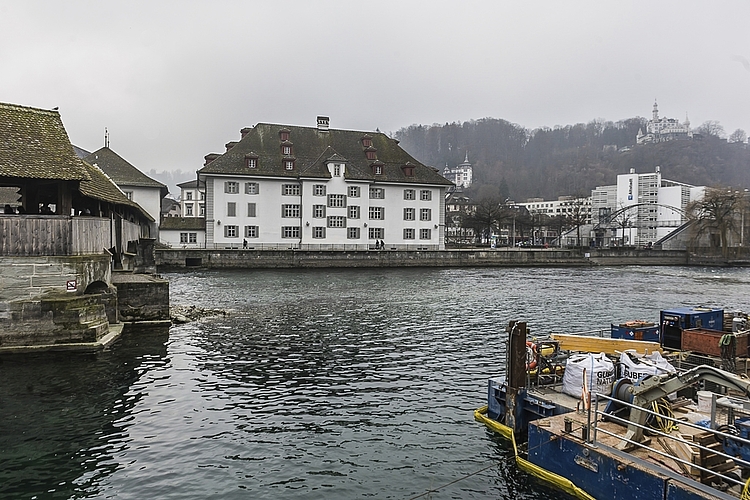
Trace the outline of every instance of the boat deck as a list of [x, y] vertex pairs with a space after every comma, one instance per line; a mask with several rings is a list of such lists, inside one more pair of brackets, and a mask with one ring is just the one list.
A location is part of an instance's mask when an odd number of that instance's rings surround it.
[[[619, 464], [617, 469], [630, 467], [665, 479], [670, 478], [681, 480], [691, 479], [697, 482], [683, 486], [701, 498], [738, 498], [738, 495], [725, 494], [701, 483], [701, 471], [697, 468], [685, 465], [669, 457], [676, 456], [689, 462], [700, 463], [696, 458], [696, 449], [672, 439], [656, 436], [649, 437], [643, 446], [627, 452], [618, 450], [618, 446], [626, 432], [626, 427], [613, 422], [597, 421], [598, 430], [594, 444], [585, 442], [584, 435], [587, 428], [588, 411], [573, 411], [569, 413], [532, 421], [530, 425], [543, 429], [552, 435], [551, 440], [563, 439], [583, 448], [595, 448], [597, 452]], [[694, 422], [710, 418], [710, 415], [698, 411], [695, 405], [688, 405], [675, 411], [675, 419]], [[672, 434], [685, 440], [700, 442], [707, 434], [698, 429], [684, 425], [673, 431]], [[734, 468], [730, 461], [722, 464], [722, 474]], [[573, 400], [575, 405], [576, 399], [562, 394], [557, 396], [565, 396], [561, 401]], [[566, 431], [566, 421], [570, 422], [570, 432]], [[662, 456], [658, 451], [669, 456]]]

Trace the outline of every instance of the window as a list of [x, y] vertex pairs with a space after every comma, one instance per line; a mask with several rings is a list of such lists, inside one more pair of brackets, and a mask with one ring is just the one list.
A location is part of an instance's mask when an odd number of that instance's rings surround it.
[[350, 239], [359, 239], [360, 237], [360, 228], [358, 227], [351, 227], [347, 228], [347, 238]]
[[369, 219], [372, 220], [383, 220], [384, 218], [384, 207], [369, 207]]
[[299, 218], [301, 214], [301, 206], [294, 204], [283, 204], [282, 207], [282, 217], [287, 218]]
[[189, 192], [186, 192], [186, 201], [191, 201], [193, 198], [193, 193], [191, 191], [187, 191]]
[[[366, 150], [366, 156], [368, 160], [375, 160], [377, 157], [376, 152], [377, 151], [373, 148]], [[379, 172], [375, 171], [377, 172], [375, 173], [381, 173]], [[377, 169], [379, 166], [375, 168]]]
[[351, 197], [360, 197], [360, 187], [356, 186], [350, 186], [348, 189], [348, 196]]
[[231, 181], [228, 181], [224, 182], [224, 192], [230, 194], [237, 194], [239, 186], [238, 182]]
[[254, 195], [260, 194], [259, 193], [259, 184], [255, 182], [246, 182], [245, 185], [245, 194]]
[[348, 218], [353, 219], [359, 219], [360, 217], [360, 207], [358, 206], [349, 206], [348, 209]]
[[345, 195], [337, 194], [328, 195], [328, 207], [335, 208], [342, 208], [346, 206], [346, 200]]
[[201, 203], [199, 206], [199, 216], [201, 217], [205, 217], [205, 204]]
[[313, 218], [325, 218], [326, 216], [326, 206], [324, 205], [313, 205]]
[[407, 240], [411, 240], [415, 239], [415, 230], [412, 228], [405, 228], [403, 231], [403, 239]]
[[287, 145], [283, 145], [285, 146], [282, 146], [282, 154], [285, 155], [291, 155], [291, 146]]
[[294, 170], [294, 160], [284, 160], [284, 169], [289, 171]]
[[282, 195], [293, 196], [300, 196], [300, 185], [298, 184], [285, 184], [283, 185], [282, 186]]
[[237, 238], [238, 236], [238, 226], [234, 225], [225, 225], [224, 228], [224, 236], [227, 238]]
[[404, 200], [415, 200], [416, 197], [414, 189], [405, 189], [404, 192]]
[[321, 239], [326, 237], [325, 227], [313, 227], [312, 237], [316, 239]]
[[255, 217], [257, 216], [256, 203], [248, 203], [247, 206], [247, 216], [250, 217]]
[[337, 176], [335, 177], [341, 176], [342, 165], [338, 164], [334, 164], [333, 176]]
[[408, 221], [412, 221], [415, 220], [415, 209], [413, 208], [404, 208], [404, 220]]
[[258, 226], [245, 226], [245, 231], [244, 233], [246, 238], [258, 238], [259, 231], [258, 230]]
[[371, 187], [369, 191], [369, 198], [372, 199], [384, 199], [385, 197], [385, 192], [383, 188], [375, 188]]
[[324, 185], [313, 185], [313, 195], [316, 196], [325, 196], [326, 194], [326, 186]]
[[431, 229], [420, 229], [420, 239], [431, 239]]
[[382, 166], [380, 165], [376, 165], [374, 168], [374, 172], [377, 176], [378, 175], [382, 174]]
[[330, 228], [346, 228], [346, 218], [343, 216], [329, 216], [327, 226]]
[[124, 193], [127, 199], [129, 200], [133, 200], [133, 192], [131, 191], [124, 191]]
[[180, 234], [180, 243], [187, 243], [188, 241], [188, 233], [184, 232], [183, 232], [181, 233]]
[[235, 217], [236, 215], [236, 203], [234, 202], [228, 202], [227, 205], [227, 216], [230, 217]]
[[200, 200], [205, 200], [205, 193], [201, 192], [200, 195]]
[[197, 233], [189, 233], [188, 236], [188, 243], [197, 243]]
[[247, 158], [246, 160], [246, 164], [247, 168], [253, 169], [257, 168], [257, 158]]
[[300, 238], [300, 226], [282, 226], [282, 238]]
[[423, 201], [431, 201], [432, 197], [432, 192], [429, 190], [421, 190], [420, 193], [420, 200]]
[[368, 229], [369, 235], [369, 239], [383, 239], [384, 237], [384, 228], [374, 228], [372, 227]]
[[427, 208], [421, 208], [420, 211], [420, 221], [430, 221], [431, 219], [431, 209]]
[[186, 204], [185, 207], [185, 212], [186, 216], [193, 216], [193, 205], [192, 203], [190, 204]]

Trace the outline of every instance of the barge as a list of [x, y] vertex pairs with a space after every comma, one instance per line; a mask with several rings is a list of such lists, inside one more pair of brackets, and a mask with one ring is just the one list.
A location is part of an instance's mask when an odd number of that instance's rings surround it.
[[[750, 499], [750, 379], [728, 370], [726, 360], [699, 356], [681, 351], [668, 352], [660, 343], [608, 338], [571, 340], [554, 336], [541, 340], [529, 338], [526, 323], [513, 321], [508, 326], [506, 375], [488, 380], [488, 404], [475, 411], [475, 419], [507, 439], [514, 450], [518, 467], [580, 499], [652, 499], [656, 500], [709, 499]], [[577, 392], [564, 384], [564, 373], [571, 359], [570, 345], [581, 348], [585, 343], [610, 354], [586, 354], [580, 386]], [[645, 371], [623, 370], [623, 366], [648, 354], [650, 361], [644, 361]], [[747, 354], [745, 350], [729, 366], [747, 371]], [[614, 369], [603, 363], [618, 355], [626, 358], [612, 364]], [[736, 355], [737, 335], [731, 334], [729, 341]]]

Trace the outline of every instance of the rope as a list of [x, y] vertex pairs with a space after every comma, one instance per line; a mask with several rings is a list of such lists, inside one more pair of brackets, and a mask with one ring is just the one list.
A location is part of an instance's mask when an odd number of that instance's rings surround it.
[[666, 434], [669, 434], [673, 431], [679, 430], [678, 426], [673, 420], [669, 420], [675, 418], [668, 401], [664, 398], [652, 403], [652, 411], [654, 412], [669, 418], [663, 418], [660, 416], [654, 416], [650, 424], [650, 427], [657, 429]]
[[[498, 463], [492, 463], [492, 464], [453, 480], [436, 488], [431, 488], [415, 496], [410, 497], [406, 500], [415, 500], [424, 497], [433, 493], [437, 493], [441, 490], [462, 481], [486, 471], [498, 465]], [[545, 442], [542, 442], [536, 447], [528, 449], [527, 453], [541, 447], [554, 441], [554, 439], [549, 439]], [[516, 455], [514, 454], [500, 461], [501, 464], [503, 461], [516, 460]], [[573, 430], [576, 430], [584, 428], [586, 424], [582, 424]], [[747, 499], [743, 497], [741, 500], [750, 500], [750, 495]]]
[[742, 500], [750, 500], [750, 479], [748, 479], [743, 488], [740, 498]]

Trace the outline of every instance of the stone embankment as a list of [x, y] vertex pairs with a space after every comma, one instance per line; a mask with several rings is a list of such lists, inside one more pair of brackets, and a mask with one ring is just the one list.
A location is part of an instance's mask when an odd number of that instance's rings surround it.
[[379, 251], [293, 250], [275, 251], [267, 250], [217, 249], [156, 249], [156, 261], [159, 269], [199, 268], [209, 269], [238, 268], [273, 269], [278, 268], [363, 268], [408, 267], [581, 267], [604, 265], [608, 266], [631, 265], [689, 265], [687, 252], [674, 250], [670, 251], [647, 249], [550, 249], [490, 249], [486, 248], [434, 251], [383, 250]]

